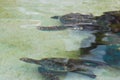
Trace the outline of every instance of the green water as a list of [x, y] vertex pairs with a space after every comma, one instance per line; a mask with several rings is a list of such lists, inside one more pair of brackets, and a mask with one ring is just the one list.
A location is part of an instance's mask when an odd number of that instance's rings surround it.
[[[37, 59], [39, 59], [47, 57], [58, 57], [77, 58], [80, 54], [79, 49], [81, 41], [86, 38], [87, 38], [92, 35], [85, 33], [81, 35], [74, 35], [74, 31], [66, 30], [68, 31], [47, 32], [40, 31], [36, 29], [36, 26], [41, 25], [47, 26], [54, 25], [60, 25], [59, 21], [50, 19], [51, 16], [57, 15], [61, 15], [72, 12], [89, 13], [93, 13], [94, 15], [98, 15], [102, 14], [102, 12], [114, 10], [119, 10], [120, 8], [120, 1], [118, 0], [0, 0], [0, 80], [44, 80], [38, 72], [37, 69], [38, 66], [24, 63], [19, 60], [19, 58], [24, 57], [29, 57]], [[112, 69], [111, 70], [101, 69], [102, 70], [95, 72], [98, 76], [95, 80], [115, 80], [113, 79], [119, 80], [120, 78], [120, 72], [116, 70]], [[73, 75], [76, 75], [72, 77], [68, 75], [66, 78], [62, 78], [62, 80], [90, 80], [92, 79], [82, 77], [76, 74]]]

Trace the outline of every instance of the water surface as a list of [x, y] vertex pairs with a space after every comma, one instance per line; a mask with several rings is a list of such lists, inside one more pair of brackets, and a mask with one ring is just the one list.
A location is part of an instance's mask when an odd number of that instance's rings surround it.
[[[60, 57], [75, 58], [79, 58], [80, 53], [79, 48], [83, 46], [87, 46], [90, 45], [89, 43], [80, 45], [83, 40], [85, 39], [89, 39], [90, 37], [91, 41], [90, 42], [94, 41], [94, 37], [92, 34], [80, 32], [78, 31], [67, 30], [54, 32], [48, 32], [40, 31], [36, 29], [36, 26], [40, 25], [49, 26], [54, 25], [58, 25], [61, 23], [57, 20], [50, 19], [51, 16], [57, 15], [61, 15], [66, 14], [72, 12], [77, 12], [84, 13], [89, 14], [87, 13], [92, 13], [95, 15], [101, 15], [104, 11], [119, 10], [120, 8], [120, 1], [118, 0], [59, 0], [8, 0], [0, 0], [0, 30], [0, 60], [0, 80], [43, 80], [42, 76], [38, 73], [37, 68], [38, 66], [30, 64], [25, 63], [20, 61], [19, 58], [24, 57], [29, 57], [33, 58], [38, 59], [49, 57]], [[115, 80], [113, 79], [119, 80], [120, 78], [120, 71], [113, 69], [109, 68], [111, 69], [101, 68], [103, 69], [97, 69], [94, 73], [98, 76], [95, 80]], [[72, 73], [68, 73], [67, 76], [62, 77], [61, 80], [94, 80], [87, 77]]]

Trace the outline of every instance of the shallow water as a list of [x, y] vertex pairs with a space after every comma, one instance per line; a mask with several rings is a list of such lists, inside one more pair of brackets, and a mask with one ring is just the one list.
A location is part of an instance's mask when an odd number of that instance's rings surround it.
[[[95, 41], [94, 40], [94, 36], [91, 34], [84, 32], [75, 31], [71, 30], [66, 30], [60, 31], [48, 32], [40, 31], [36, 29], [36, 26], [42, 25], [47, 26], [54, 25], [58, 25], [61, 23], [57, 20], [50, 19], [51, 16], [57, 15], [61, 15], [72, 12], [77, 12], [89, 14], [87, 13], [93, 13], [94, 15], [98, 15], [102, 14], [102, 12], [114, 10], [119, 10], [120, 8], [120, 1], [118, 0], [66, 0], [16, 0], [9, 0], [3, 1], [5, 0], [0, 0], [0, 30], [0, 60], [0, 80], [43, 80], [42, 76], [38, 73], [37, 68], [38, 66], [30, 64], [25, 63], [20, 61], [19, 58], [24, 57], [30, 57], [35, 59], [39, 59], [49, 57], [56, 57], [79, 58], [80, 53], [79, 48], [82, 47], [89, 46], [91, 42]], [[120, 71], [110, 68], [102, 68], [94, 71], [97, 76], [97, 78], [95, 79], [91, 79], [87, 77], [73, 73], [68, 73], [67, 76], [61, 77], [61, 80], [115, 80], [113, 79], [119, 80], [120, 78]], [[86, 44], [87, 39], [90, 39], [90, 43]]]

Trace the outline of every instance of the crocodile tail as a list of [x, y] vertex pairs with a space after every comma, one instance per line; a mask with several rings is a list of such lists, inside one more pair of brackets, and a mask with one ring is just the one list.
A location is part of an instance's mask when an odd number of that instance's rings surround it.
[[75, 73], [81, 74], [85, 76], [87, 76], [91, 78], [96, 78], [96, 75], [92, 72], [88, 70], [89, 71], [75, 71]]
[[67, 29], [67, 27], [57, 26], [48, 27], [38, 26], [37, 29], [43, 31], [56, 31], [63, 30]]

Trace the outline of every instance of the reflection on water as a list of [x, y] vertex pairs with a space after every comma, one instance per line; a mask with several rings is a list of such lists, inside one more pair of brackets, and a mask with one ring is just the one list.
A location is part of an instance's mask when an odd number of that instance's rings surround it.
[[[49, 57], [54, 57], [75, 58], [79, 59], [78, 58], [81, 53], [81, 49], [79, 53], [79, 48], [80, 48], [90, 47], [94, 41], [95, 43], [95, 39], [98, 39], [98, 43], [100, 39], [96, 38], [95, 37], [95, 33], [94, 35], [89, 33], [90, 32], [83, 32], [71, 30], [66, 30], [54, 32], [48, 32], [40, 31], [36, 29], [36, 26], [42, 25], [45, 26], [58, 25], [61, 23], [57, 20], [54, 20], [50, 18], [51, 16], [62, 15], [73, 12], [86, 13], [86, 14], [91, 13], [95, 15], [99, 15], [106, 11], [116, 10], [120, 9], [120, 1], [118, 0], [111, 0], [107, 1], [103, 0], [99, 1], [95, 0], [91, 1], [91, 0], [60, 0], [62, 1], [54, 0], [35, 0], [37, 1], [31, 0], [9, 0], [3, 1], [5, 0], [0, 0], [0, 26], [1, 24], [0, 31], [0, 56], [0, 71], [0, 80], [10, 80], [8, 79], [15, 80], [43, 80], [44, 78], [39, 73], [36, 65], [32, 65], [26, 64], [20, 61], [19, 62], [19, 58], [24, 57], [29, 57], [39, 59]], [[97, 47], [92, 47], [91, 54], [86, 56], [84, 58], [91, 59], [95, 58], [94, 59], [99, 61], [106, 62], [114, 67], [115, 64], [119, 64], [119, 48], [118, 44], [116, 47], [116, 42], [119, 42], [119, 37], [115, 35], [113, 39], [108, 36], [104, 41], [112, 40], [114, 45], [100, 45]], [[67, 75], [59, 78], [62, 80], [114, 80], [114, 79], [118, 80], [120, 79], [119, 75], [120, 71], [113, 68], [104, 67], [102, 68], [97, 68], [92, 71], [98, 76], [94, 79], [78, 74], [69, 72], [66, 74]], [[112, 50], [116, 54], [111, 54]], [[88, 54], [87, 52], [84, 54]], [[110, 42], [107, 43], [111, 43], [111, 41]], [[104, 37], [103, 35], [102, 38]], [[85, 43], [88, 42], [87, 44]]]

